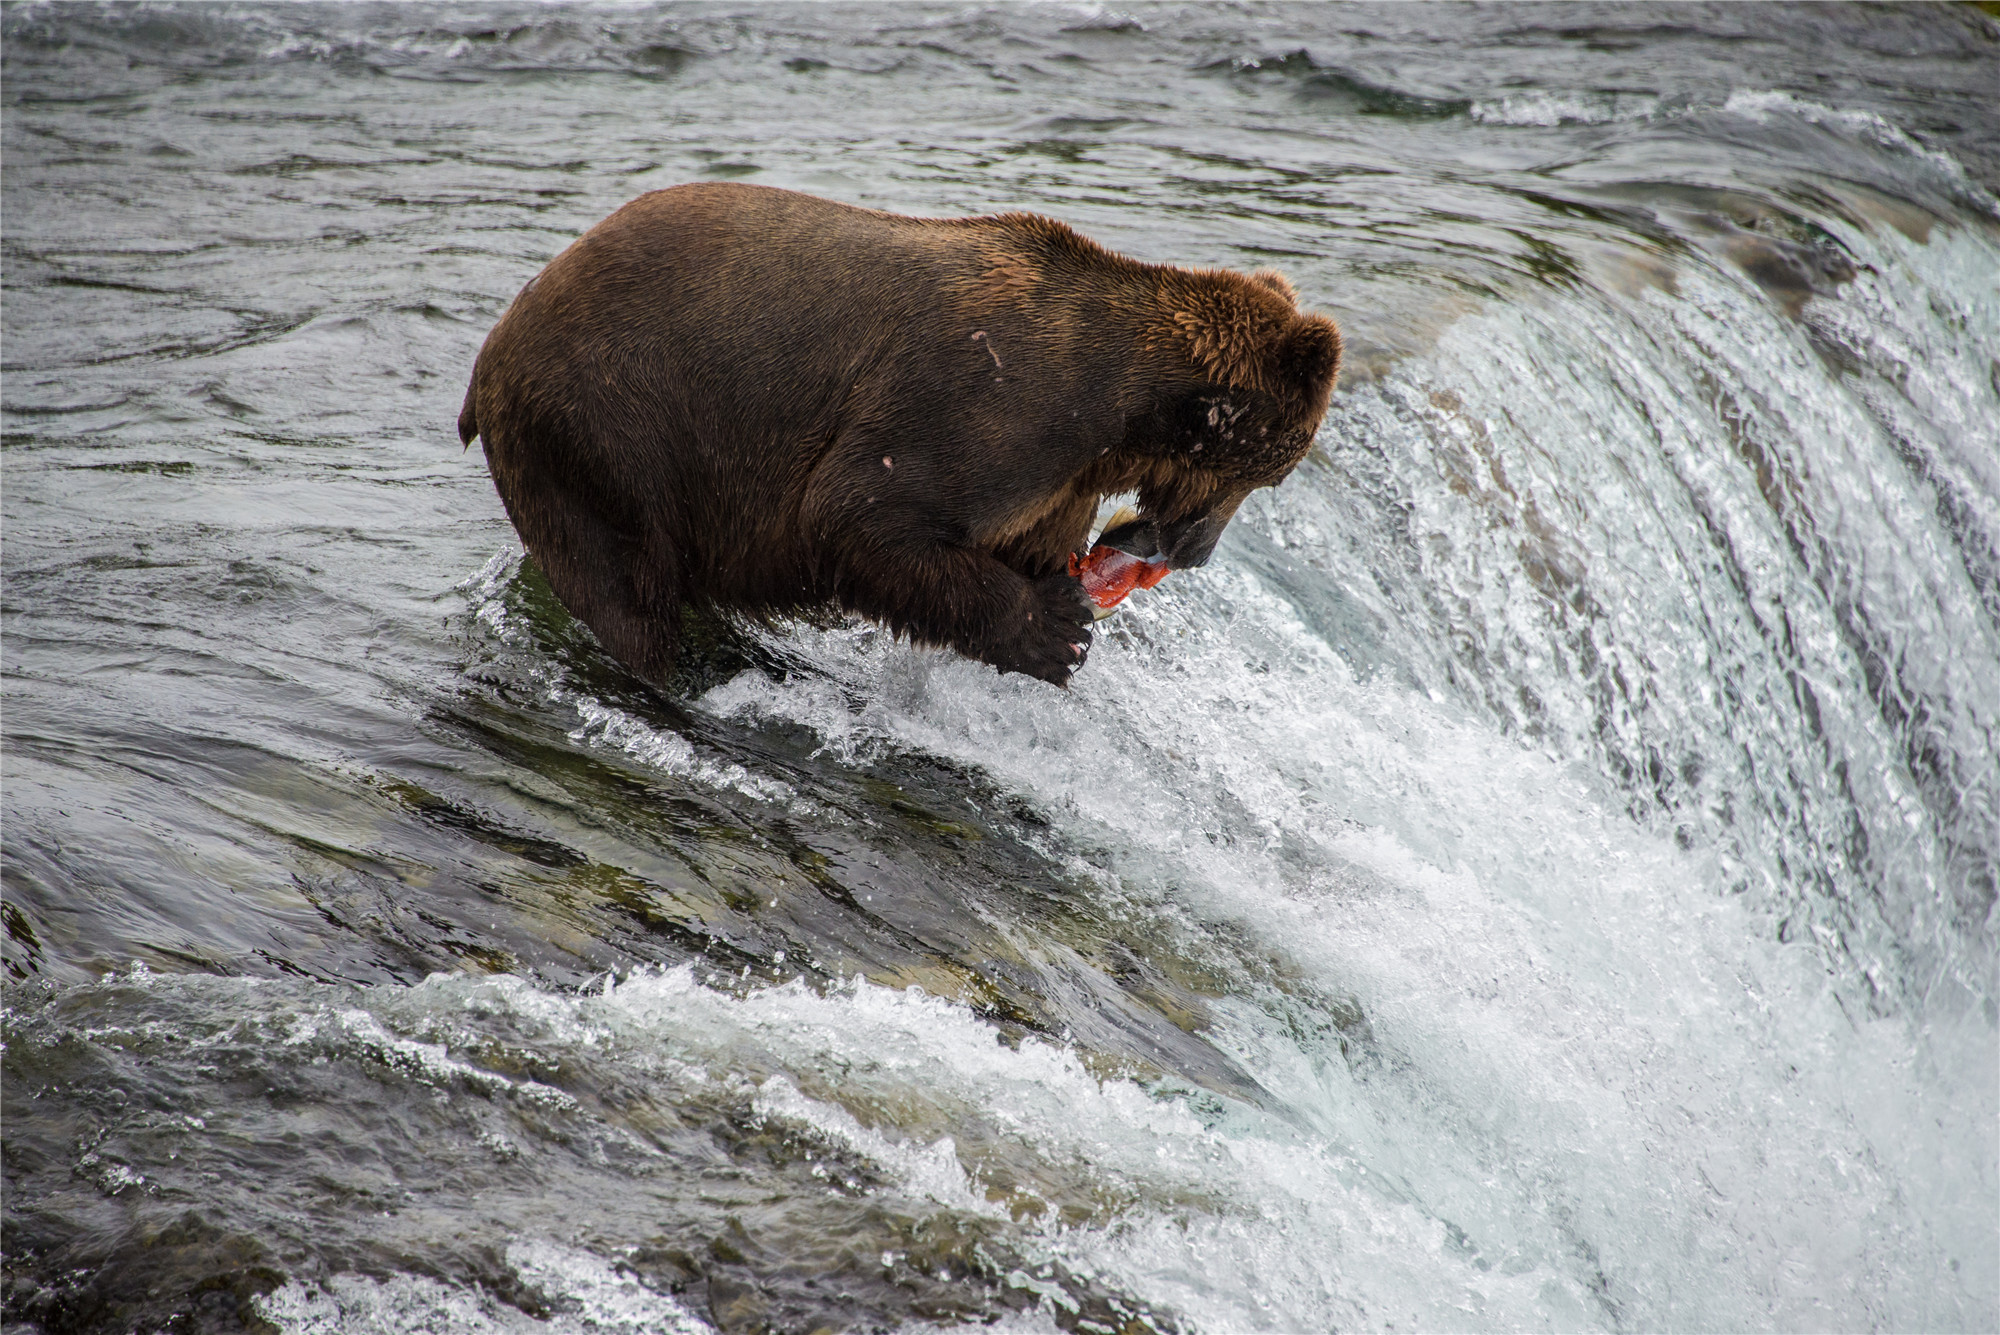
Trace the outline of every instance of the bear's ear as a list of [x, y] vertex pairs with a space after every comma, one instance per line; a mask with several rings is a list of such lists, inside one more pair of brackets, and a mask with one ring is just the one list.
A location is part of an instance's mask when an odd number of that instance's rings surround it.
[[1275, 368], [1279, 382], [1284, 387], [1309, 399], [1318, 399], [1330, 392], [1338, 372], [1342, 354], [1342, 340], [1336, 324], [1324, 315], [1305, 315], [1296, 320], [1285, 335], [1277, 350]]
[[1297, 302], [1296, 290], [1285, 275], [1276, 270], [1267, 268], [1258, 270], [1248, 275], [1251, 280], [1271, 290], [1295, 306]]

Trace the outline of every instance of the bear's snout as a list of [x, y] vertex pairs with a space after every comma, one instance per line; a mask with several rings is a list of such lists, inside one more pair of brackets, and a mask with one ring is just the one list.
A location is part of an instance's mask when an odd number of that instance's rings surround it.
[[1208, 509], [1178, 520], [1158, 525], [1160, 553], [1171, 569], [1190, 569], [1205, 565], [1210, 558], [1223, 532], [1240, 506], [1245, 494], [1235, 494]]

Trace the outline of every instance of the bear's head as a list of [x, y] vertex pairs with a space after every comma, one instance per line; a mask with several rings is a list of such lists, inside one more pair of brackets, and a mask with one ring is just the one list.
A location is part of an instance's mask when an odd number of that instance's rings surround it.
[[1120, 453], [1134, 468], [1141, 519], [1153, 523], [1166, 564], [1179, 569], [1205, 564], [1228, 521], [1251, 491], [1283, 481], [1309, 451], [1338, 375], [1343, 342], [1333, 320], [1298, 309], [1291, 283], [1272, 270], [1246, 275], [1220, 270], [1169, 270], [1159, 289], [1152, 342], [1167, 364], [1149, 405], [1128, 419]]

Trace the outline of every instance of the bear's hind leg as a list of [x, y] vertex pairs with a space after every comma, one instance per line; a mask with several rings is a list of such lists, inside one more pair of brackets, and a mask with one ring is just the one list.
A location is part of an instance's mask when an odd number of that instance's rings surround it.
[[680, 634], [682, 587], [673, 564], [660, 545], [625, 530], [588, 501], [545, 475], [517, 479], [494, 467], [496, 482], [504, 476], [529, 485], [502, 487], [502, 499], [529, 552], [563, 606], [592, 631], [605, 650], [652, 686], [663, 687], [674, 666]]
[[[654, 688], [664, 688], [677, 660], [683, 611], [678, 597], [642, 593], [646, 574], [629, 550], [624, 570], [613, 564], [608, 578], [593, 578], [589, 597], [568, 595], [553, 577], [550, 582], [560, 598], [594, 634], [606, 651]], [[573, 590], [578, 581], [569, 582]]]

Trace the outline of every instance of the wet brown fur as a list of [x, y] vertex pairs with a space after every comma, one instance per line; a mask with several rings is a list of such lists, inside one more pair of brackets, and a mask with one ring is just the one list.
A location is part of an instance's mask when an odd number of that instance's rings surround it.
[[1290, 283], [1270, 270], [1251, 275], [1137, 263], [1036, 214], [917, 220], [767, 188], [721, 183], [682, 186], [637, 198], [588, 232], [524, 288], [481, 348], [458, 427], [467, 444], [477, 435], [510, 518], [559, 597], [627, 666], [658, 683], [672, 666], [684, 602], [768, 615], [835, 602], [912, 638], [1060, 683], [1081, 660], [1090, 618], [1066, 559], [1085, 545], [1100, 496], [1129, 490], [1197, 565], [1249, 489], [1279, 482], [1308, 450], [1337, 374], [1341, 341], [1332, 320], [1298, 311]]

